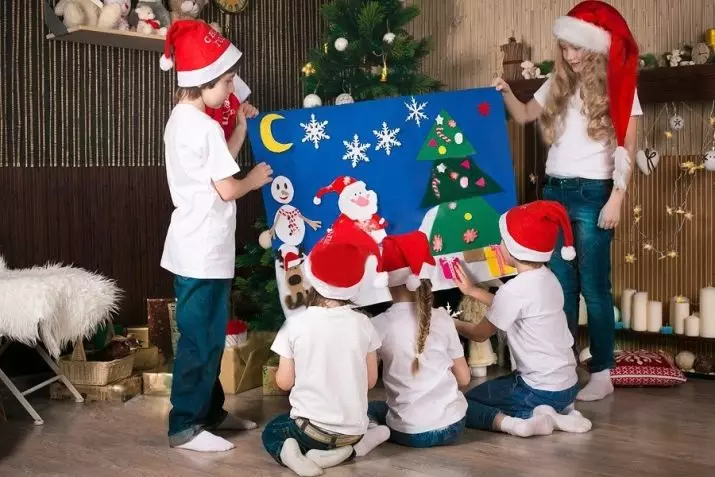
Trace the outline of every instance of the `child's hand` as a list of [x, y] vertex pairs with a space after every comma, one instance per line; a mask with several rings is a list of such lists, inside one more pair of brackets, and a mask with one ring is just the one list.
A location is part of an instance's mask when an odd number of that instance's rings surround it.
[[496, 90], [501, 92], [505, 94], [510, 92], [511, 91], [510, 87], [507, 82], [500, 77], [498, 77], [493, 80], [492, 84], [496, 89]]
[[237, 112], [235, 130], [233, 131], [240, 131], [245, 134], [247, 130], [247, 124], [246, 115], [241, 104]]
[[252, 190], [256, 190], [272, 181], [272, 177], [273, 172], [271, 167], [264, 162], [262, 162], [254, 167], [247, 175], [245, 180], [247, 180], [250, 185]]
[[465, 295], [471, 295], [475, 287], [468, 275], [466, 273], [461, 263], [462, 262], [456, 262], [454, 267], [455, 271], [455, 281], [461, 292]]
[[240, 104], [239, 108], [239, 112], [243, 112], [244, 116], [247, 118], [251, 119], [257, 116], [259, 113], [258, 109], [249, 103], [245, 102]]
[[608, 230], [613, 229], [617, 226], [620, 221], [621, 213], [621, 207], [622, 203], [619, 199], [611, 197], [604, 206], [599, 214], [598, 225], [600, 228]]

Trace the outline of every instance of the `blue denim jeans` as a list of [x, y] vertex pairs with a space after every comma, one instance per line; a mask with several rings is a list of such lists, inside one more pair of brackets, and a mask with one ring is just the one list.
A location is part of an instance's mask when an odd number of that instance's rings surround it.
[[614, 306], [611, 288], [611, 244], [614, 230], [606, 230], [598, 227], [599, 214], [609, 198], [613, 187], [611, 180], [568, 179], [547, 178], [543, 195], [544, 199], [559, 202], [565, 207], [571, 220], [577, 257], [572, 261], [563, 260], [559, 252], [563, 242], [562, 234], [550, 262], [550, 268], [557, 277], [563, 289], [565, 301], [564, 308], [572, 334], [577, 338], [580, 293], [584, 296], [587, 310], [591, 359], [590, 368], [592, 373], [612, 368], [614, 364]]
[[[443, 428], [433, 430], [420, 433], [411, 434], [399, 432], [391, 429], [390, 441], [399, 445], [417, 448], [425, 448], [448, 445], [455, 443], [464, 431], [466, 422], [466, 417], [459, 421]], [[386, 425], [386, 418], [388, 411], [388, 405], [383, 401], [371, 401], [368, 406], [368, 415], [371, 420], [382, 425]]]
[[570, 406], [574, 402], [578, 389], [577, 385], [563, 391], [553, 392], [534, 389], [528, 386], [520, 376], [513, 374], [492, 380], [487, 381], [469, 391], [465, 394], [469, 405], [466, 417], [466, 426], [473, 429], [492, 430], [495, 417], [500, 413], [513, 417], [525, 419], [531, 417], [534, 409], [542, 404], [550, 406], [560, 413]]
[[[303, 454], [312, 449], [319, 450], [330, 450], [339, 447], [317, 441], [305, 434], [288, 413], [278, 416], [269, 422], [264, 429], [262, 435], [262, 441], [265, 449], [279, 464], [284, 465], [279, 457], [284, 443], [287, 439], [292, 438], [298, 442], [300, 449]], [[354, 452], [353, 454], [348, 460], [354, 459]]]
[[177, 300], [176, 317], [180, 335], [174, 360], [171, 399], [172, 408], [169, 414], [169, 442], [171, 446], [181, 445], [191, 440], [204, 429], [218, 426], [227, 415], [223, 408], [225, 396], [219, 380], [220, 365], [225, 344], [226, 329], [229, 318], [229, 300], [231, 285], [231, 279], [198, 279], [176, 276], [174, 283]]

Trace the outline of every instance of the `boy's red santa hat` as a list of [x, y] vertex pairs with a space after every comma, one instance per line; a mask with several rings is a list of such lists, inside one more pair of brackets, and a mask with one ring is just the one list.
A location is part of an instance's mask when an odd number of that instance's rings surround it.
[[322, 297], [339, 300], [350, 300], [357, 297], [365, 279], [372, 278], [372, 285], [376, 287], [387, 287], [387, 274], [382, 271], [382, 261], [380, 251], [375, 241], [367, 234], [356, 227], [341, 227], [336, 229], [330, 229], [322, 239], [315, 244], [304, 263], [304, 271], [305, 279]]
[[[388, 272], [388, 286], [392, 287], [405, 284], [409, 291], [415, 291], [419, 287], [421, 279], [430, 279], [435, 265], [435, 261], [431, 253], [428, 239], [423, 232], [416, 231], [411, 233], [399, 235], [387, 236], [382, 243], [383, 270]], [[399, 273], [399, 271], [407, 268], [408, 273]]]
[[365, 189], [366, 185], [364, 182], [348, 176], [338, 176], [332, 183], [325, 187], [320, 188], [313, 199], [314, 205], [320, 205], [322, 201], [323, 196], [329, 193], [336, 193], [341, 196], [344, 192], [348, 194], [352, 191], [357, 191]]
[[572, 260], [577, 256], [573, 244], [573, 234], [570, 221], [565, 209], [559, 202], [540, 200], [513, 208], [500, 217], [499, 224], [502, 239], [509, 253], [515, 258], [522, 261], [539, 262], [548, 262], [554, 250], [561, 229], [563, 236], [563, 246], [560, 253], [564, 260]]
[[552, 30], [556, 37], [573, 45], [591, 51], [604, 54], [608, 56], [607, 77], [607, 85], [610, 113], [618, 146], [615, 152], [615, 167], [614, 176], [615, 186], [620, 189], [626, 189], [626, 179], [630, 165], [628, 154], [624, 146], [625, 138], [632, 110], [632, 106], [636, 90], [639, 59], [639, 48], [625, 20], [615, 8], [601, 1], [593, 0], [586, 0], [575, 6], [567, 15], [557, 19]]
[[167, 33], [165, 42], [164, 53], [160, 59], [160, 68], [166, 72], [175, 66], [177, 71], [177, 83], [179, 87], [195, 87], [203, 85], [217, 79], [237, 63], [242, 54], [230, 41], [222, 36], [206, 23], [198, 20], [180, 20], [172, 24]]

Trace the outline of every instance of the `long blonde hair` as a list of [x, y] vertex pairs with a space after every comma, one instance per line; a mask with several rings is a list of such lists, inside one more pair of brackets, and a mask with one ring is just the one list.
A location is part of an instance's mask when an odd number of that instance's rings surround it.
[[561, 44], [557, 41], [551, 85], [540, 120], [540, 125], [543, 137], [546, 143], [550, 145], [557, 141], [563, 132], [566, 113], [569, 101], [580, 87], [580, 94], [583, 104], [582, 112], [588, 118], [587, 132], [589, 137], [595, 141], [604, 142], [611, 147], [614, 141], [614, 131], [609, 112], [609, 104], [607, 92], [607, 58], [604, 54], [588, 52], [583, 57], [583, 69], [580, 75], [574, 72], [563, 56]]
[[412, 375], [418, 374], [420, 365], [419, 362], [420, 357], [424, 350], [426, 340], [430, 330], [431, 319], [433, 303], [433, 298], [431, 282], [428, 280], [421, 280], [420, 285], [416, 291], [416, 298], [415, 303], [417, 315], [419, 322], [416, 351], [416, 355], [412, 364]]

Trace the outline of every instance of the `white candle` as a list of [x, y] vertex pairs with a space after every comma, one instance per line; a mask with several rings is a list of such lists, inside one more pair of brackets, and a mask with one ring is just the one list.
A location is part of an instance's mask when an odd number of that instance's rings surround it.
[[663, 323], [662, 316], [662, 303], [658, 301], [649, 301], [647, 308], [647, 331], [655, 333], [660, 332]]
[[685, 320], [690, 314], [690, 304], [686, 297], [675, 297], [671, 303], [671, 307], [670, 323], [673, 328], [675, 333], [680, 335], [684, 334], [684, 328]]
[[700, 335], [700, 320], [697, 316], [693, 315], [685, 319], [685, 332], [686, 336], [696, 337]]
[[648, 292], [638, 292], [633, 296], [632, 307], [632, 314], [631, 319], [632, 329], [636, 331], [646, 331], [647, 329]]
[[700, 290], [700, 336], [708, 338], [715, 338], [715, 287], [706, 287]]
[[621, 302], [621, 317], [623, 323], [623, 327], [627, 329], [631, 328], [632, 316], [632, 311], [633, 297], [637, 291], [633, 289], [626, 289], [622, 291]]

